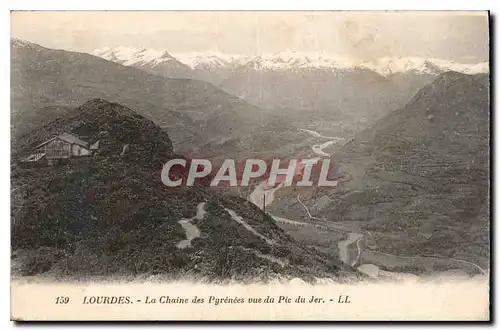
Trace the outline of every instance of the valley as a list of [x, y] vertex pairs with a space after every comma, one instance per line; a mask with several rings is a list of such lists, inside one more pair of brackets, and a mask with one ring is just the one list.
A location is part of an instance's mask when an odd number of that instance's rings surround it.
[[[343, 222], [332, 222], [326, 219], [321, 219], [313, 216], [308, 208], [300, 199], [300, 194], [297, 194], [297, 201], [304, 209], [307, 216], [305, 221], [277, 216], [270, 214], [277, 224], [299, 241], [321, 248], [326, 247], [344, 263], [354, 267], [371, 278], [404, 281], [418, 280], [420, 276], [431, 276], [436, 277], [440, 274], [444, 273], [449, 276], [455, 275], [459, 276], [464, 273], [481, 274], [488, 275], [487, 271], [475, 263], [458, 259], [434, 256], [400, 256], [386, 253], [382, 251], [370, 249], [370, 243], [365, 243], [367, 237], [370, 242], [374, 235], [368, 231], [363, 231], [361, 227]], [[281, 189], [282, 185], [271, 187], [267, 186], [267, 180], [256, 186], [247, 199], [262, 209], [271, 207], [276, 198], [277, 191]], [[317, 139], [332, 139], [323, 144], [311, 146], [313, 151], [318, 157], [327, 157], [331, 156], [316, 146], [329, 146], [340, 138], [324, 136], [313, 130], [299, 129], [308, 133]], [[379, 239], [385, 237], [382, 231], [375, 234]], [[396, 272], [396, 270], [410, 270], [413, 272]], [[336, 242], [337, 250], [331, 248]], [[319, 238], [328, 237], [326, 242]]]
[[[275, 58], [243, 58], [206, 62], [198, 57], [184, 62], [167, 52], [103, 49], [97, 56], [48, 48], [15, 39], [11, 41], [12, 61], [12, 150], [13, 244], [24, 263], [19, 272], [24, 275], [52, 274], [61, 277], [98, 277], [121, 274], [137, 275], [152, 274], [187, 275], [213, 281], [286, 278], [351, 280], [361, 278], [411, 280], [443, 273], [472, 275], [489, 273], [489, 109], [489, 77], [483, 64], [469, 65], [432, 60], [402, 59], [362, 65], [299, 57], [292, 61]], [[160, 175], [163, 164], [170, 158], [208, 158], [215, 162], [228, 158], [297, 159], [329, 159], [334, 187], [272, 185], [256, 180], [248, 187], [213, 188], [201, 181], [192, 187], [165, 188]], [[46, 156], [32, 149], [64, 133], [90, 141], [97, 151], [84, 162], [71, 162], [39, 170], [20, 167], [29, 152], [36, 158]]]
[[[456, 73], [446, 73], [417, 94], [405, 109], [396, 110], [385, 118], [360, 131], [344, 145], [334, 145], [335, 136], [322, 134], [312, 129], [297, 129], [314, 138], [303, 137], [310, 151], [301, 150], [301, 156], [325, 158], [329, 157], [338, 162], [340, 171], [345, 175], [336, 189], [274, 187], [256, 186], [249, 199], [262, 208], [262, 198], [266, 196], [266, 209], [283, 229], [299, 241], [338, 256], [346, 264], [360, 263], [361, 270], [381, 270], [421, 275], [458, 269], [469, 274], [488, 274], [489, 263], [483, 241], [488, 232], [484, 214], [487, 202], [484, 178], [481, 173], [486, 165], [487, 119], [486, 97], [453, 99], [453, 95], [459, 91], [477, 91], [485, 94], [487, 90], [485, 76], [469, 76]], [[474, 212], [457, 212], [462, 208], [470, 208], [469, 205], [455, 205], [454, 200], [463, 201], [465, 196], [482, 201]], [[431, 179], [439, 181], [446, 180], [459, 189], [453, 193], [449, 191], [440, 192]], [[454, 116], [465, 114], [474, 125], [467, 127], [461, 124], [461, 118], [451, 122], [447, 110], [454, 109]], [[430, 99], [441, 104], [430, 107], [434, 113], [433, 117], [418, 110], [421, 102], [428, 106]], [[447, 169], [456, 168], [461, 177], [433, 172], [443, 166]], [[411, 157], [407, 164], [391, 157]], [[393, 125], [405, 133], [398, 137]], [[467, 223], [461, 220], [461, 214], [470, 219]], [[423, 210], [424, 201], [432, 210]], [[450, 200], [454, 207], [443, 204]], [[463, 224], [468, 230], [464, 231], [458, 224]], [[463, 241], [462, 237], [470, 237], [470, 241]], [[441, 119], [435, 119], [440, 110]], [[450, 136], [445, 133], [451, 131], [455, 133]], [[422, 129], [428, 136], [421, 136]], [[440, 158], [431, 154], [440, 153]], [[471, 172], [473, 168], [480, 173]]]

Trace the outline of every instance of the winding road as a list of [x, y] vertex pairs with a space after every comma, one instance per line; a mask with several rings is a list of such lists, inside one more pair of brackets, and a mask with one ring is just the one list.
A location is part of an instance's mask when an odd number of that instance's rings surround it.
[[177, 222], [182, 226], [186, 233], [186, 239], [181, 241], [177, 243], [176, 247], [180, 249], [185, 249], [183, 248], [191, 247], [192, 240], [200, 236], [201, 232], [195, 225], [191, 224], [191, 221], [198, 220], [202, 220], [206, 214], [205, 206], [205, 202], [197, 204], [197, 212], [195, 216], [191, 218], [182, 219]]
[[320, 139], [326, 139], [334, 141], [346, 141], [346, 139], [345, 138], [337, 137], [324, 136], [317, 132], [312, 130], [307, 129], [303, 129], [299, 128], [300, 131], [306, 132], [310, 134], [314, 137]]
[[[340, 241], [338, 245], [341, 261], [352, 266], [353, 266], [360, 260], [361, 252], [360, 241], [364, 238], [362, 234], [355, 232], [350, 232], [346, 240]], [[249, 200], [263, 210], [264, 196], [265, 198], [265, 206], [270, 205], [275, 199], [275, 194], [283, 185], [283, 183], [275, 187], [269, 187], [267, 184], [267, 179], [258, 184], [249, 196]], [[323, 151], [323, 149], [339, 141], [345, 141], [344, 138], [324, 136], [315, 131], [304, 129], [298, 129], [310, 134], [317, 139], [329, 139], [327, 142], [319, 144], [313, 145], [312, 149], [315, 154], [320, 157], [330, 157], [330, 154]], [[296, 221], [281, 217], [271, 215], [275, 221], [302, 226], [321, 226], [320, 225]], [[318, 221], [325, 222], [326, 220], [312, 216], [308, 208], [300, 199], [300, 195], [297, 195], [297, 200], [303, 207], [310, 219]], [[334, 228], [337, 230], [344, 232], [352, 231], [354, 229], [332, 223], [327, 226], [323, 226], [326, 229]], [[353, 261], [349, 255], [349, 251], [351, 251], [351, 245], [355, 245], [357, 249], [357, 255]]]
[[[329, 229], [333, 229], [347, 233], [347, 238], [338, 243], [340, 261], [354, 267], [360, 263], [363, 250], [361, 243], [366, 235], [372, 236], [370, 232], [359, 233], [359, 230], [332, 222], [323, 228]], [[265, 206], [270, 205], [275, 199], [275, 192], [282, 187], [282, 184], [270, 189], [267, 185], [267, 181], [262, 181], [249, 196], [249, 200], [263, 210], [264, 195], [265, 197]], [[361, 264], [356, 268], [361, 272], [375, 278], [382, 276], [385, 278], [400, 279], [413, 279], [418, 276], [413, 274], [392, 272], [381, 270], [378, 266], [371, 264]], [[344, 138], [324, 136], [315, 131], [306, 129], [298, 129], [301, 131], [306, 132], [318, 139], [328, 139], [328, 141], [323, 143], [317, 144], [312, 146], [313, 153], [320, 157], [330, 157], [330, 154], [323, 151], [323, 149], [339, 141], [345, 141]], [[351, 164], [343, 165], [344, 171], [354, 174], [353, 179], [350, 184], [353, 186], [359, 186], [363, 181], [365, 173], [364, 169], [361, 165]], [[489, 275], [486, 271], [476, 264], [468, 261], [444, 257], [417, 256], [413, 257], [404, 257], [376, 251], [370, 251], [375, 253], [404, 259], [427, 258], [438, 258], [465, 264], [475, 267], [484, 275]], [[320, 226], [320, 225], [296, 221], [274, 215], [270, 215], [277, 222], [287, 223], [299, 226]], [[304, 209], [311, 220], [325, 222], [328, 220], [315, 217], [311, 214], [309, 209], [301, 200], [299, 195], [297, 195], [297, 200]], [[356, 256], [352, 256], [348, 253], [356, 250]]]
[[274, 241], [266, 237], [258, 232], [250, 225], [246, 222], [245, 222], [241, 216], [237, 215], [234, 211], [227, 208], [225, 208], [226, 212], [228, 212], [232, 219], [244, 226], [247, 230], [260, 238], [270, 245], [274, 245]]

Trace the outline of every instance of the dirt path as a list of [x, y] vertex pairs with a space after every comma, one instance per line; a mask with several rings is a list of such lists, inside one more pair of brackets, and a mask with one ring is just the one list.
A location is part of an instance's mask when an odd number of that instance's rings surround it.
[[239, 216], [232, 210], [226, 208], [224, 209], [228, 212], [232, 219], [236, 221], [242, 225], [249, 231], [264, 240], [267, 244], [272, 245], [274, 245], [274, 241], [270, 239], [269, 239], [255, 230], [252, 226], [245, 222], [241, 216]]
[[324, 157], [330, 157], [331, 155], [331, 154], [324, 152], [323, 149], [335, 143], [335, 141], [327, 141], [327, 142], [320, 144], [313, 145], [312, 148], [313, 151], [316, 155]]
[[299, 130], [310, 134], [314, 137], [320, 139], [325, 139], [339, 141], [346, 141], [346, 139], [344, 138], [338, 137], [334, 137], [324, 136], [317, 132], [312, 130], [307, 129], [303, 129], [299, 128]]
[[192, 240], [200, 236], [201, 232], [195, 225], [191, 224], [191, 221], [196, 220], [202, 220], [206, 214], [205, 206], [205, 202], [197, 204], [197, 212], [195, 216], [191, 218], [178, 220], [178, 223], [182, 226], [186, 233], [186, 239], [179, 242], [175, 245], [179, 249], [184, 249], [191, 246]]

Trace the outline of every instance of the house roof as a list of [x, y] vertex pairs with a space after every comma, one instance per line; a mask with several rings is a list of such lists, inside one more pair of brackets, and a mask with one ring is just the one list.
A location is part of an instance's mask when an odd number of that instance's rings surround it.
[[76, 144], [86, 148], [88, 148], [88, 143], [82, 140], [75, 136], [65, 132], [56, 137], [62, 140], [72, 144]]
[[45, 145], [50, 142], [56, 139], [59, 139], [71, 144], [75, 144], [85, 148], [88, 148], [88, 143], [71, 134], [65, 132], [44, 142], [34, 147], [34, 149], [38, 148]]

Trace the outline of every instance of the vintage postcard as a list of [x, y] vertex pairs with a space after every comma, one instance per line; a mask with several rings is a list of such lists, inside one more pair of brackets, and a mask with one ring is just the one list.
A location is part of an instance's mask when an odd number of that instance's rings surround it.
[[12, 11], [11, 16], [10, 62], [11, 194], [11, 319], [16, 321], [119, 320], [224, 320], [427, 321], [431, 320], [490, 321], [490, 104], [489, 13], [485, 11], [135, 11]]

